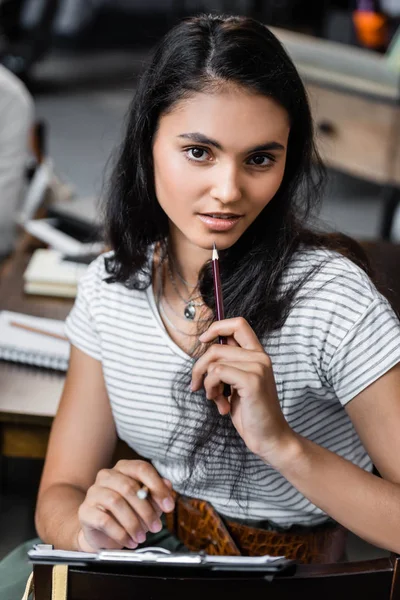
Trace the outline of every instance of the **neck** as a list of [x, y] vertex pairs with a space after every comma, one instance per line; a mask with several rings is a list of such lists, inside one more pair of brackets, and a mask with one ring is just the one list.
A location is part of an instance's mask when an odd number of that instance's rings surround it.
[[212, 249], [202, 249], [192, 244], [187, 240], [183, 240], [178, 242], [170, 237], [168, 241], [169, 251], [170, 256], [172, 256], [172, 266], [188, 284], [189, 286], [194, 287], [197, 285], [199, 273], [206, 262], [211, 259], [212, 253]]

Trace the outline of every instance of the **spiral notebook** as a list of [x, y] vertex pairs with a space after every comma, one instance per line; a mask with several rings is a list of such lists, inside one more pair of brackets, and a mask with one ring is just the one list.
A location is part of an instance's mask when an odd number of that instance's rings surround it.
[[18, 362], [45, 368], [66, 371], [68, 367], [70, 344], [64, 337], [64, 321], [32, 316], [10, 311], [0, 311], [0, 359], [14, 362]]

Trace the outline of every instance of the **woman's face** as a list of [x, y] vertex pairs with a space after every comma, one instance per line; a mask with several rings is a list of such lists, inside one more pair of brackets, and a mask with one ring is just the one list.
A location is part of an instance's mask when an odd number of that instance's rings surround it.
[[189, 243], [203, 249], [210, 249], [215, 241], [219, 249], [225, 249], [233, 245], [272, 199], [280, 186], [284, 173], [290, 124], [287, 111], [272, 99], [237, 88], [232, 88], [216, 93], [199, 93], [177, 103], [170, 112], [161, 116], [153, 147], [155, 187], [158, 200], [169, 219], [171, 237], [176, 242]]

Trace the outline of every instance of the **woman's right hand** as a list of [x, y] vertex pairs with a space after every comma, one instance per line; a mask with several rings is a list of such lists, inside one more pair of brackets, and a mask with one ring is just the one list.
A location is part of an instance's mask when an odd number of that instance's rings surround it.
[[[160, 517], [163, 512], [171, 512], [174, 508], [174, 500], [172, 494], [172, 483], [162, 478], [151, 464], [142, 460], [121, 460], [111, 469], [103, 469], [98, 472], [95, 482], [88, 490], [85, 499], [79, 508], [78, 515], [81, 528], [78, 535], [78, 545], [80, 550], [89, 552], [101, 549], [120, 549], [124, 547], [134, 549], [141, 543], [145, 541], [147, 532], [157, 533], [162, 527]], [[141, 499], [137, 497], [137, 490], [146, 485], [149, 491], [147, 499]]]

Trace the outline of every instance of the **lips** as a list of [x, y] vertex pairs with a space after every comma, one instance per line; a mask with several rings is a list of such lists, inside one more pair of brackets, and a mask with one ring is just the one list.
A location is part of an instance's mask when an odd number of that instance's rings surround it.
[[214, 218], [229, 219], [238, 218], [243, 215], [240, 215], [232, 213], [202, 213], [201, 216], [206, 216]]
[[206, 214], [204, 213], [202, 214], [198, 214], [198, 217], [202, 222], [209, 230], [222, 232], [227, 231], [233, 228], [237, 223], [241, 219], [242, 215], [236, 215], [232, 213], [210, 213]]

